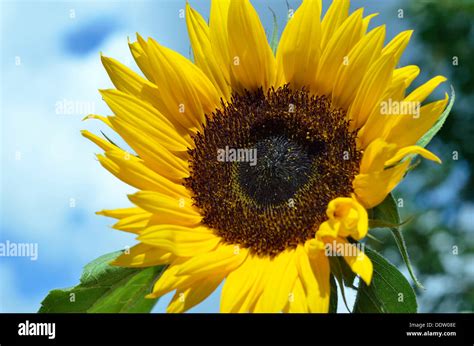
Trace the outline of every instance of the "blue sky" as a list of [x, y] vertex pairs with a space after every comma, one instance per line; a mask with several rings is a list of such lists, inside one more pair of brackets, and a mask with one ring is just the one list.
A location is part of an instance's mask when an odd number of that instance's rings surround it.
[[[41, 301], [50, 289], [76, 285], [83, 266], [100, 255], [133, 245], [135, 241], [131, 235], [111, 230], [112, 221], [94, 214], [97, 210], [129, 206], [126, 195], [135, 191], [113, 177], [99, 165], [94, 156], [98, 149], [79, 134], [82, 128], [98, 134], [101, 129], [110, 135], [110, 131], [98, 122], [80, 120], [88, 113], [82, 113], [79, 106], [71, 112], [57, 112], [59, 106], [72, 102], [89, 107], [97, 114], [110, 114], [96, 89], [112, 87], [100, 62], [100, 53], [113, 57], [136, 69], [127, 46], [127, 38], [134, 40], [136, 31], [145, 37], [149, 36], [184, 55], [189, 57], [189, 41], [187, 37], [185, 21], [179, 14], [186, 1], [163, 0], [159, 1], [82, 1], [1, 1], [1, 83], [0, 88], [1, 134], [1, 228], [0, 241], [39, 243], [39, 257], [36, 262], [26, 258], [0, 257], [0, 312], [33, 312], [38, 310]], [[388, 22], [388, 38], [406, 28], [405, 21], [397, 19], [395, 1], [353, 1], [352, 9], [362, 4], [368, 8], [367, 12], [382, 12], [374, 23]], [[264, 1], [253, 1], [267, 30], [272, 28], [270, 7], [276, 12], [281, 28], [284, 22], [287, 9], [285, 0]], [[218, 311], [218, 292], [192, 311]], [[209, 4], [205, 1], [189, 1], [207, 18]], [[155, 308], [156, 312], [163, 312], [169, 297], [163, 297]], [[289, 1], [290, 6], [297, 7], [300, 1]]]

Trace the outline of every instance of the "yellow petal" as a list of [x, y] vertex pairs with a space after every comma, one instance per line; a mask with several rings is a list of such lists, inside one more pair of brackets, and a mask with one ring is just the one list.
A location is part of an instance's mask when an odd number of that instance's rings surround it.
[[350, 0], [341, 0], [339, 1], [333, 1], [326, 13], [321, 23], [322, 31], [321, 47], [324, 49], [334, 34], [341, 24], [345, 21], [348, 16], [349, 12]]
[[223, 276], [210, 276], [194, 283], [189, 287], [185, 289], [177, 290], [171, 301], [168, 306], [166, 311], [169, 313], [181, 313], [187, 311], [200, 303], [210, 295], [220, 284], [223, 280]]
[[[387, 90], [380, 104], [370, 116], [366, 124], [359, 133], [361, 146], [363, 147], [378, 137], [380, 137], [388, 141], [396, 143], [400, 146], [408, 146], [416, 142], [401, 142], [395, 135], [399, 135], [397, 129], [403, 129], [407, 123], [414, 128], [407, 133], [411, 137], [412, 133], [418, 134], [422, 128], [422, 134], [428, 130], [417, 126], [421, 121], [413, 122], [410, 120], [419, 120], [420, 105], [426, 98], [445, 78], [440, 76], [434, 78], [415, 90], [405, 98], [405, 90], [419, 73], [419, 69], [415, 66], [395, 70], [391, 84]], [[393, 105], [389, 110], [389, 114], [383, 113], [384, 108], [388, 105]], [[409, 114], [405, 114], [408, 110]]]
[[298, 275], [295, 264], [295, 250], [291, 249], [283, 252], [270, 260], [270, 264], [265, 277], [267, 279], [263, 281], [264, 288], [261, 296], [257, 303], [254, 311], [267, 313], [272, 312], [281, 312], [284, 307], [288, 302], [295, 281]]
[[439, 85], [447, 80], [446, 77], [442, 76], [436, 76], [431, 79], [416, 89], [412, 92], [406, 97], [405, 101], [414, 101], [423, 102]]
[[380, 26], [372, 31], [361, 39], [352, 49], [349, 53], [347, 58], [348, 64], [341, 64], [335, 80], [332, 93], [333, 103], [342, 108], [348, 109], [354, 98], [366, 71], [376, 57], [380, 55], [385, 35], [385, 26]]
[[[400, 105], [404, 98], [406, 89], [416, 77], [420, 71], [417, 66], [408, 66], [406, 67], [394, 70], [391, 83], [385, 91], [383, 95], [382, 99], [379, 103], [380, 107], [375, 107], [373, 110], [364, 126], [359, 131], [358, 143], [361, 148], [365, 148], [372, 142], [378, 138], [386, 139], [397, 118], [397, 113], [394, 107]], [[386, 106], [389, 114], [385, 113], [384, 106]]]
[[112, 150], [116, 149], [117, 147], [108, 141], [97, 136], [86, 130], [82, 130], [81, 133], [83, 136], [90, 140], [98, 146], [105, 151]]
[[157, 298], [171, 291], [184, 289], [190, 287], [194, 283], [198, 281], [203, 278], [196, 276], [175, 276], [176, 272], [179, 270], [180, 266], [189, 259], [177, 256], [164, 272], [157, 281], [154, 286], [152, 293], [146, 296], [146, 298]]
[[249, 0], [231, 0], [229, 10], [227, 28], [228, 32], [230, 59], [232, 60], [231, 67], [231, 81], [233, 89], [241, 91], [244, 89], [251, 90], [255, 90], [262, 87], [266, 90], [275, 83], [275, 60], [272, 52], [267, 40], [264, 29], [256, 12]]
[[248, 250], [239, 248], [238, 245], [221, 245], [214, 251], [195, 256], [181, 266], [176, 275], [210, 275], [217, 272], [226, 274], [240, 265], [246, 258], [248, 254]]
[[395, 66], [397, 64], [403, 52], [408, 44], [412, 34], [414, 30], [408, 30], [400, 33], [389, 42], [383, 50], [381, 54], [388, 54], [394, 57]]
[[361, 31], [361, 35], [365, 35], [369, 26], [369, 25], [371, 21], [374, 17], [378, 16], [378, 13], [373, 13], [363, 18], [362, 22]]
[[189, 5], [189, 3], [186, 3], [186, 20], [188, 32], [192, 48], [195, 63], [208, 77], [217, 89], [219, 93], [224, 99], [228, 99], [230, 96], [230, 86], [215, 56], [209, 36], [209, 28], [202, 16]]
[[192, 228], [171, 224], [169, 225], [157, 225], [149, 227], [141, 233], [137, 239], [141, 242], [155, 246], [173, 253], [177, 256], [183, 257], [192, 256], [210, 251], [216, 248], [220, 242], [220, 238], [216, 236], [209, 230], [203, 226]]
[[138, 42], [129, 42], [129, 46], [132, 56], [142, 72], [144, 73], [148, 80], [153, 81], [152, 69], [151, 68], [149, 58], [144, 47], [146, 47], [146, 43], [141, 36], [137, 34]]
[[126, 66], [114, 59], [101, 55], [102, 62], [111, 80], [116, 88], [123, 93], [131, 95], [158, 108], [160, 107], [160, 95], [157, 86], [153, 83], [143, 78]]
[[435, 155], [429, 151], [421, 147], [417, 146], [409, 146], [399, 149], [393, 157], [385, 162], [385, 166], [391, 166], [395, 164], [404, 158], [409, 155], [418, 154], [427, 159], [434, 161], [441, 164], [441, 160]]
[[109, 121], [108, 117], [100, 115], [94, 114], [90, 114], [83, 118], [85, 119], [82, 120], [95, 119], [99, 120], [101, 121], [111, 128], [113, 128]]
[[169, 150], [178, 151], [185, 150], [192, 143], [188, 140], [185, 140], [178, 132], [177, 127], [151, 105], [144, 102], [135, 97], [116, 90], [101, 90], [101, 94], [104, 100], [118, 118], [122, 119], [128, 123], [147, 132], [149, 136], [154, 138], [162, 145]]
[[327, 220], [319, 225], [316, 235], [317, 239], [319, 239], [323, 241], [328, 241], [327, 237], [328, 238], [333, 238], [337, 237], [340, 231], [341, 227], [341, 221], [339, 220]]
[[402, 163], [401, 164], [389, 169], [374, 172], [366, 174], [360, 174], [356, 176], [353, 182], [353, 188], [358, 200], [368, 209], [375, 207], [382, 202], [385, 198], [396, 186], [402, 179], [411, 161], [407, 160]]
[[360, 84], [358, 91], [352, 104], [348, 112], [349, 119], [353, 119], [355, 121], [350, 125], [355, 129], [362, 127], [365, 123], [375, 107], [379, 107], [380, 100], [392, 77], [394, 66], [395, 66], [393, 56], [386, 54], [377, 59], [367, 71]]
[[160, 108], [164, 108], [164, 111], [179, 122], [183, 126], [192, 132], [200, 128], [205, 119], [203, 115], [212, 113], [219, 104], [219, 96], [213, 84], [199, 68], [181, 55], [167, 48], [160, 45], [152, 39], [148, 39], [148, 45], [149, 49], [148, 54], [152, 63], [152, 72], [156, 83], [160, 92], [160, 96], [162, 100]]
[[293, 313], [305, 313], [309, 312], [308, 308], [308, 304], [307, 297], [300, 279], [296, 278], [294, 286], [292, 292], [290, 293], [289, 302], [287, 306], [288, 312]]
[[401, 81], [404, 81], [406, 87], [408, 87], [419, 74], [420, 73], [420, 69], [418, 66], [414, 65], [409, 65], [394, 70], [393, 76], [392, 79], [391, 84], [398, 84], [400, 80]]
[[147, 212], [142, 212], [144, 213], [129, 216], [121, 219], [116, 223], [112, 227], [112, 228], [123, 231], [138, 234], [144, 229], [148, 226], [153, 215]]
[[108, 217], [114, 218], [119, 220], [124, 218], [141, 214], [145, 213], [149, 214], [142, 209], [137, 207], [133, 207], [131, 208], [126, 208], [107, 210], [102, 210], [98, 212], [95, 213], [98, 215], [102, 215]]
[[288, 82], [293, 87], [297, 89], [304, 87], [309, 87], [316, 73], [321, 51], [320, 43], [321, 39], [321, 26], [320, 22], [321, 4], [321, 0], [305, 0], [288, 22], [282, 34], [278, 47], [276, 58], [278, 70], [277, 75], [277, 86]]
[[120, 220], [112, 226], [115, 230], [116, 229], [128, 232], [138, 233], [142, 230], [147, 226], [149, 221], [152, 214], [140, 208], [133, 207], [135, 208], [126, 208], [110, 210], [103, 210], [95, 213], [98, 215], [114, 218]]
[[221, 296], [221, 301], [220, 308], [221, 312], [250, 312], [252, 306], [254, 306], [263, 290], [262, 280], [268, 268], [268, 259], [255, 256], [249, 255], [240, 267], [239, 267], [230, 273], [225, 280]]
[[330, 272], [328, 260], [324, 254], [324, 251], [318, 251], [313, 253], [310, 258], [302, 246], [297, 246], [296, 263], [299, 277], [305, 292], [309, 312], [316, 313], [327, 313], [329, 309], [330, 285], [329, 280]]
[[378, 138], [371, 142], [368, 146], [364, 151], [361, 162], [359, 172], [362, 174], [369, 173], [377, 171], [381, 171], [385, 168], [387, 160], [395, 154], [397, 147], [395, 144], [390, 144], [386, 142], [381, 138]]
[[[112, 58], [101, 55], [101, 60], [111, 80], [117, 89], [128, 94], [133, 95], [153, 104], [153, 102], [158, 92], [157, 86], [143, 78], [129, 68]], [[143, 88], [146, 84], [147, 88]]]
[[373, 271], [373, 266], [371, 261], [368, 257], [364, 252], [359, 250], [354, 244], [350, 244], [347, 240], [340, 238], [336, 242], [352, 249], [351, 251], [344, 251], [344, 259], [349, 266], [355, 274], [359, 275], [366, 284], [370, 285], [372, 277]]
[[230, 0], [212, 0], [211, 5], [209, 21], [209, 38], [211, 43], [212, 49], [224, 75], [225, 81], [230, 82], [230, 68], [232, 61], [229, 50], [228, 27], [228, 15], [230, 3]]
[[391, 166], [395, 164], [407, 156], [407, 155], [418, 154], [427, 159], [440, 163], [442, 162], [438, 157], [422, 147], [416, 146], [409, 146], [397, 149], [397, 145], [393, 143], [391, 144], [386, 143], [382, 138], [377, 138], [365, 149], [362, 159], [360, 169], [360, 173], [368, 173], [382, 170], [386, 167]]
[[121, 136], [140, 157], [146, 165], [156, 172], [177, 184], [181, 184], [184, 178], [189, 176], [189, 170], [187, 162], [169, 151], [160, 144], [154, 137], [148, 136], [147, 132], [133, 126], [116, 117], [110, 118], [110, 120], [116, 130]]
[[363, 129], [359, 133], [360, 137], [365, 137], [363, 142], [370, 143], [374, 138], [379, 137], [386, 138], [391, 128], [396, 121], [396, 116], [389, 116], [396, 112], [391, 112], [389, 115], [381, 113], [383, 108], [382, 106], [385, 102], [386, 106], [391, 103], [393, 106], [397, 103], [402, 102], [405, 97], [406, 90], [418, 75], [420, 71], [418, 67], [413, 65], [397, 69], [395, 69], [390, 84], [383, 94], [382, 99], [380, 103], [381, 107], [376, 107], [370, 116]]
[[420, 108], [419, 117], [414, 117], [410, 115], [400, 116], [398, 120], [390, 130], [390, 132], [387, 137], [387, 141], [392, 141], [401, 147], [415, 144], [436, 122], [445, 109], [447, 104], [448, 104], [449, 98], [447, 94], [445, 94], [445, 98], [428, 104]]
[[140, 159], [122, 150], [113, 150], [105, 153], [106, 156], [98, 155], [99, 162], [108, 170], [118, 178], [128, 184], [142, 190], [148, 190], [157, 191], [168, 195], [172, 197], [180, 198], [184, 196], [189, 196], [187, 189], [183, 186], [172, 182], [146, 167]]
[[363, 9], [359, 9], [350, 15], [335, 32], [329, 40], [327, 44], [323, 49], [320, 62], [319, 63], [316, 83], [317, 87], [316, 91], [320, 94], [329, 95], [332, 90], [334, 80], [339, 69], [344, 62], [344, 58], [352, 48], [359, 40], [361, 36], [362, 17]]
[[145, 244], [140, 243], [125, 251], [117, 258], [110, 264], [125, 267], [144, 267], [160, 265], [168, 263], [175, 258], [169, 251], [160, 249], [156, 247]]
[[162, 224], [171, 224], [175, 223], [178, 225], [191, 227], [199, 225], [202, 218], [198, 211], [196, 211], [192, 205], [192, 200], [188, 198], [182, 197], [178, 199], [170, 197], [160, 193], [151, 191], [139, 191], [133, 195], [129, 195], [130, 201], [136, 205], [154, 214], [159, 219]]
[[350, 236], [357, 240], [361, 239], [366, 236], [368, 229], [368, 217], [367, 212], [363, 206], [354, 198], [350, 197], [338, 197], [329, 202], [326, 213], [329, 219], [327, 222], [337, 221], [339, 226], [338, 231], [338, 235], [344, 237]]

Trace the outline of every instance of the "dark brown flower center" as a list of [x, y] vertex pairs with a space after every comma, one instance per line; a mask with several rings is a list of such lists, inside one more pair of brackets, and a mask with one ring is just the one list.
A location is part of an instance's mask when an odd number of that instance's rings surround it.
[[273, 256], [288, 248], [304, 242], [313, 236], [318, 225], [326, 219], [325, 211], [329, 202], [336, 197], [349, 196], [352, 191], [352, 180], [358, 172], [361, 154], [356, 147], [356, 133], [350, 131], [345, 111], [332, 109], [329, 98], [312, 96], [305, 90], [291, 90], [287, 85], [276, 90], [249, 92], [240, 95], [234, 94], [230, 102], [208, 116], [202, 131], [194, 136], [195, 148], [190, 150], [190, 175], [184, 185], [192, 191], [195, 204], [201, 210], [204, 223], [226, 242], [248, 248], [254, 253]]

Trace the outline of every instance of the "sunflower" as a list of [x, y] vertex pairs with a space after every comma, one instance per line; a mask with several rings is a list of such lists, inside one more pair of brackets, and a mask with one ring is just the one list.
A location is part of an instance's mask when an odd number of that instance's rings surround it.
[[420, 72], [417, 66], [396, 66], [413, 31], [402, 32], [384, 46], [386, 30], [384, 24], [368, 31], [369, 22], [375, 15], [364, 16], [361, 8], [349, 14], [349, 0], [334, 1], [321, 21], [322, 3], [318, 0], [305, 0], [288, 21], [274, 55], [255, 9], [248, 0], [218, 0], [211, 3], [209, 23], [186, 3], [186, 22], [194, 58], [194, 62], [150, 39], [146, 40], [137, 34], [137, 41], [128, 44], [144, 78], [112, 58], [102, 56], [102, 61], [116, 89], [100, 91], [114, 116], [89, 115], [103, 121], [126, 141], [132, 149], [130, 153], [87, 131], [82, 133], [105, 151], [97, 158], [105, 168], [121, 180], [139, 190], [128, 197], [135, 207], [98, 212], [118, 220], [114, 228], [136, 234], [139, 243], [115, 260], [114, 265], [129, 267], [167, 265], [167, 269], [157, 281], [148, 297], [153, 298], [175, 291], [167, 311], [184, 312], [204, 300], [223, 282], [220, 306], [221, 312], [328, 312], [330, 296], [330, 266], [326, 248], [335, 244], [356, 250], [341, 253], [347, 264], [366, 284], [370, 285], [373, 269], [371, 261], [357, 245], [368, 233], [368, 210], [380, 204], [406, 174], [414, 154], [440, 163], [437, 156], [415, 144], [437, 120], [447, 105], [449, 97], [419, 106], [445, 78], [439, 75], [407, 94], [407, 89]]

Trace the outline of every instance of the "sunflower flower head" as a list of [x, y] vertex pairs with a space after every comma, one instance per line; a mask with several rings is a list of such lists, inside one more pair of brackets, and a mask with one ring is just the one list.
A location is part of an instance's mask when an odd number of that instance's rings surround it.
[[[86, 130], [82, 133], [105, 152], [97, 156], [100, 163], [115, 176], [139, 191], [129, 197], [133, 207], [103, 211], [99, 214], [118, 219], [113, 228], [136, 234], [138, 244], [119, 257], [113, 264], [129, 267], [143, 267], [167, 264], [168, 268], [158, 280], [149, 296], [154, 298], [175, 290], [168, 312], [183, 312], [201, 302], [223, 282], [220, 310], [226, 312], [328, 312], [330, 297], [330, 264], [326, 248], [337, 244], [354, 248], [368, 233], [368, 210], [380, 204], [403, 178], [414, 154], [439, 162], [435, 155], [415, 143], [433, 126], [447, 105], [448, 98], [420, 105], [445, 78], [438, 75], [408, 94], [407, 89], [420, 72], [414, 65], [398, 67], [399, 60], [410, 39], [411, 31], [402, 32], [385, 45], [385, 25], [367, 31], [373, 15], [364, 16], [362, 8], [349, 14], [349, 0], [334, 1], [323, 17], [321, 0], [305, 0], [290, 19], [284, 29], [275, 54], [270, 47], [263, 27], [255, 10], [248, 0], [212, 0], [209, 24], [190, 5], [186, 4], [186, 22], [194, 57], [192, 61], [150, 39], [139, 37], [130, 46], [131, 52], [144, 77], [135, 73], [114, 59], [102, 56], [102, 61], [116, 89], [100, 91], [113, 116], [90, 116], [104, 122], [131, 146], [131, 154]], [[355, 252], [341, 253], [346, 263], [367, 285], [371, 282], [373, 267], [369, 258], [357, 248]]]

